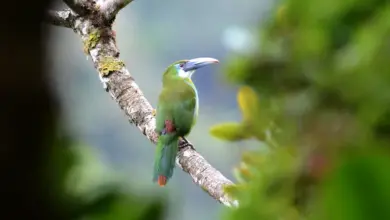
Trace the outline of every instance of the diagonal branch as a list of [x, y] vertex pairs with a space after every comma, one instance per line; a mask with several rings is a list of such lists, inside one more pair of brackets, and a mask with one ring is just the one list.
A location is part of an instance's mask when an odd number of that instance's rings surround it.
[[[119, 51], [116, 45], [115, 35], [110, 25], [106, 24], [113, 22], [95, 22], [102, 18], [102, 14], [91, 13], [87, 16], [81, 16], [77, 18], [72, 27], [81, 38], [84, 44], [84, 49], [87, 54], [91, 56], [94, 65], [97, 70], [106, 90], [118, 104], [120, 108], [124, 111], [130, 122], [139, 128], [142, 133], [153, 143], [157, 142], [158, 136], [155, 131], [155, 119], [152, 113], [153, 109], [151, 105], [145, 97], [137, 84], [123, 62], [119, 58]], [[231, 198], [224, 191], [223, 187], [234, 184], [225, 177], [216, 169], [211, 165], [194, 149], [190, 143], [182, 140], [180, 143], [180, 149], [177, 156], [176, 164], [191, 176], [195, 184], [199, 186], [211, 196], [218, 201], [223, 204], [230, 207], [234, 207], [238, 206], [238, 201]], [[112, 11], [113, 16], [105, 17], [104, 13], [108, 11], [100, 10], [100, 11], [106, 19], [114, 18], [117, 11]], [[114, 0], [110, 3], [116, 2]]]
[[69, 9], [64, 9], [66, 10], [58, 11], [49, 10], [46, 15], [45, 19], [46, 23], [48, 23], [57, 26], [69, 28], [73, 28], [75, 20], [76, 20], [77, 16]]

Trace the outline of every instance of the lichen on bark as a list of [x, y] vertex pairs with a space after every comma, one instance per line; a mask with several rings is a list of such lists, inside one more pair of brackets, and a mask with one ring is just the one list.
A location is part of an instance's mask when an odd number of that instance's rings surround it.
[[96, 30], [92, 30], [87, 39], [84, 40], [84, 53], [88, 54], [91, 49], [95, 48], [99, 41], [101, 36], [99, 30], [95, 29]]
[[98, 65], [98, 69], [99, 73], [103, 76], [106, 76], [115, 71], [120, 71], [125, 65], [122, 60], [112, 57], [105, 57], [101, 58]]

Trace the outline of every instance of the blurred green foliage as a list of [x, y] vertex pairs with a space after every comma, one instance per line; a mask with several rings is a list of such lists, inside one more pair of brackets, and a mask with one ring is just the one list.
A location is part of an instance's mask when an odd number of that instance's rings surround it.
[[[99, 163], [89, 147], [74, 143], [70, 138], [57, 138], [55, 142], [55, 146], [50, 154], [50, 160], [45, 170], [48, 175], [45, 180], [45, 184], [50, 185], [51, 195], [53, 195], [52, 201], [58, 203], [53, 205], [58, 213], [62, 213], [63, 219], [91, 219], [96, 220], [121, 219], [136, 220], [163, 219], [165, 211], [164, 199], [158, 198], [148, 198], [145, 196], [139, 196], [125, 190], [132, 187], [122, 187], [114, 181], [107, 181], [97, 180], [96, 177], [101, 175], [96, 175], [99, 171]], [[97, 182], [101, 184], [93, 184]], [[107, 175], [106, 178], [111, 178]]]
[[270, 19], [259, 28], [259, 48], [252, 54], [232, 57], [226, 68], [226, 76], [231, 83], [242, 86], [238, 93], [238, 103], [242, 112], [242, 121], [217, 125], [211, 129], [211, 135], [229, 141], [244, 141], [252, 137], [268, 147], [269, 151], [255, 150], [244, 152], [241, 163], [234, 171], [238, 181], [237, 185], [225, 190], [240, 201], [239, 209], [226, 210], [224, 219], [344, 219], [390, 219], [390, 116], [390, 69], [388, 65], [390, 58], [390, 2], [382, 0], [349, 0], [345, 1], [327, 0], [310, 1], [306, 0], [284, 0], [275, 8]]

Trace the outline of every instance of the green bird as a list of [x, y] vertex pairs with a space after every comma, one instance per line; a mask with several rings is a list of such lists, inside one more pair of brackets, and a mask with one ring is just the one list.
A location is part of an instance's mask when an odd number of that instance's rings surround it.
[[155, 156], [153, 182], [157, 182], [161, 186], [165, 186], [168, 180], [172, 177], [175, 164], [175, 160], [178, 150], [178, 146], [179, 138], [183, 138], [189, 134], [196, 121], [198, 113], [199, 100], [196, 87], [191, 79], [192, 74], [198, 69], [207, 65], [220, 62], [216, 59], [203, 57], [189, 60], [184, 60], [176, 61], [167, 68], [163, 75], [163, 87], [159, 96], [157, 108], [155, 112], [156, 118], [156, 131], [159, 136]]

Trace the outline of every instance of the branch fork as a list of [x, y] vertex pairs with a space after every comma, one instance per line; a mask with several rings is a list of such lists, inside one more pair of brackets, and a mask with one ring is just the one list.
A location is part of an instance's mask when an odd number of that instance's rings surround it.
[[[119, 57], [120, 53], [116, 45], [115, 37], [115, 33], [112, 29], [112, 25], [118, 12], [133, 0], [62, 0], [68, 5], [69, 9], [65, 9], [61, 11], [48, 11], [46, 18], [47, 23], [54, 25], [73, 29], [81, 38], [84, 45], [84, 52], [88, 54], [92, 59], [92, 61], [106, 90], [117, 103], [124, 112], [131, 123], [138, 127], [143, 134], [153, 143], [157, 143], [158, 136], [155, 130], [155, 120], [152, 106], [145, 97], [126, 67]], [[194, 183], [199, 186], [212, 197], [224, 205], [231, 207], [238, 207], [238, 201], [228, 196], [224, 191], [224, 187], [234, 184], [211, 165], [196, 151], [191, 143], [185, 139], [180, 139], [179, 144], [179, 151], [176, 160], [177, 165], [184, 171], [190, 175]]]

